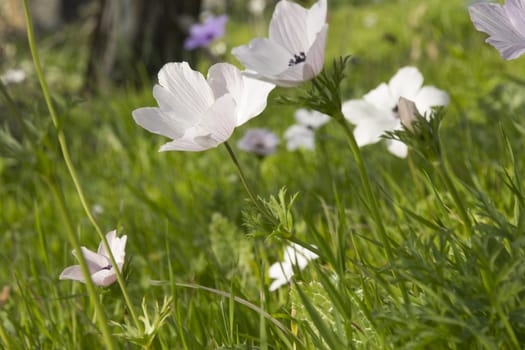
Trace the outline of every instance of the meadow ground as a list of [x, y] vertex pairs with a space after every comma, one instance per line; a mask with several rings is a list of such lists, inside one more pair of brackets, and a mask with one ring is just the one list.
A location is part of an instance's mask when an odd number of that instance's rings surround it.
[[[124, 86], [89, 96], [81, 92], [87, 47], [86, 28], [72, 27], [50, 36], [39, 36], [36, 43], [58, 116], [58, 131], [52, 124], [26, 42], [22, 38], [0, 66], [2, 71], [17, 66], [28, 72], [25, 82], [4, 86], [0, 100], [0, 290], [0, 338], [5, 349], [109, 349], [112, 338], [117, 348], [192, 349], [520, 349], [525, 342], [525, 201], [522, 176], [525, 133], [525, 65], [521, 59], [506, 62], [469, 20], [467, 0], [384, 0], [351, 5], [344, 1], [329, 1], [329, 27], [325, 64], [328, 70], [339, 56], [351, 55], [340, 90], [343, 101], [361, 97], [407, 65], [419, 68], [428, 84], [448, 92], [451, 102], [438, 117], [443, 117], [440, 129], [426, 140], [440, 147], [432, 159], [411, 148], [407, 158], [398, 158], [387, 151], [384, 141], [360, 148], [373, 194], [368, 192], [342, 126], [334, 120], [316, 130], [315, 150], [288, 151], [282, 134], [294, 121], [295, 106], [278, 102], [281, 96], [301, 96], [301, 89], [277, 88], [271, 92], [265, 112], [236, 130], [229, 141], [267, 218], [253, 205], [224, 146], [201, 152], [157, 152], [166, 139], [142, 130], [130, 116], [135, 108], [155, 105], [151, 90], [154, 82], [144, 81], [143, 87]], [[102, 309], [97, 312], [84, 284], [57, 278], [65, 267], [75, 264], [70, 236], [76, 236], [81, 245], [95, 250], [100, 240], [81, 203], [63, 159], [57, 135], [63, 134], [89, 208], [103, 233], [116, 229], [127, 238], [124, 278], [129, 301], [124, 299], [118, 283], [95, 290]], [[293, 282], [269, 292], [268, 266], [280, 260], [290, 240], [316, 245], [319, 257], [294, 276]], [[263, 158], [239, 150], [236, 143], [248, 129], [266, 127], [282, 138], [276, 153]], [[231, 13], [223, 41], [229, 49], [264, 34], [272, 8], [267, 10], [263, 28]], [[99, 314], [104, 314], [109, 336], [103, 336]], [[203, 57], [198, 69], [205, 73], [209, 64]], [[224, 60], [239, 64], [229, 53]]]

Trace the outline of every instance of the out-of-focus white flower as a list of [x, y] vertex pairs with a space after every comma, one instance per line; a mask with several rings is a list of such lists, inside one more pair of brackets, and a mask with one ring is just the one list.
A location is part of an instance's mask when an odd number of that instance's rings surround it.
[[[423, 76], [416, 67], [405, 67], [400, 69], [388, 83], [383, 83], [368, 93], [361, 99], [354, 99], [343, 103], [342, 111], [346, 119], [355, 125], [354, 134], [357, 144], [361, 146], [375, 143], [381, 140], [381, 135], [386, 131], [401, 130], [401, 122], [398, 105], [400, 96], [414, 102], [418, 112], [422, 115], [428, 114], [433, 106], [446, 106], [449, 102], [449, 97], [447, 93], [432, 86], [423, 86]], [[407, 157], [407, 146], [402, 142], [395, 140], [386, 140], [390, 152], [399, 157]]]
[[331, 118], [327, 115], [315, 110], [301, 109], [303, 108], [296, 110], [294, 116], [298, 124], [302, 125], [314, 130], [317, 129], [328, 122]]
[[[106, 250], [102, 242], [101, 242], [96, 253], [84, 247], [81, 247], [81, 251], [87, 263], [90, 274], [94, 284], [98, 286], [109, 286], [117, 280], [115, 269], [111, 264], [108, 252]], [[116, 235], [116, 230], [114, 230], [105, 235], [111, 251], [120, 271], [121, 271], [125, 258], [125, 248], [127, 240], [127, 236], [125, 235], [119, 238]], [[59, 280], [67, 279], [79, 281], [85, 283], [85, 278], [82, 272], [80, 265], [74, 265], [66, 268], [60, 275]], [[78, 258], [76, 251], [73, 251], [73, 255]]]
[[248, 130], [243, 137], [239, 140], [237, 144], [238, 148], [247, 152], [254, 153], [259, 156], [267, 156], [271, 154], [275, 153], [277, 147], [280, 142], [278, 136], [274, 133], [267, 129], [261, 128], [257, 128]]
[[26, 78], [26, 74], [24, 70], [20, 69], [10, 69], [3, 73], [0, 77], [0, 81], [1, 79], [2, 84], [6, 85], [13, 84], [17, 84], [23, 82]]
[[270, 24], [269, 39], [258, 38], [254, 39], [247, 45], [236, 47], [231, 51], [248, 70], [245, 74], [274, 83], [279, 86], [288, 87], [296, 86], [313, 78], [320, 73], [323, 67], [326, 37], [328, 26], [326, 22], [327, 0], [320, 0], [309, 9], [287, 0], [282, 0], [277, 3]]
[[505, 4], [501, 5], [496, 3], [476, 3], [469, 6], [469, 13], [472, 21], [477, 30], [490, 34], [486, 41], [497, 49], [503, 58], [507, 60], [515, 59], [522, 55], [525, 51], [525, 0], [507, 0]]
[[248, 11], [254, 15], [255, 16], [259, 16], [263, 13], [266, 6], [266, 0], [250, 0], [248, 4]]
[[[318, 255], [303, 247], [294, 243], [292, 243], [285, 249], [283, 262], [278, 262], [273, 264], [269, 267], [268, 274], [270, 278], [274, 280], [269, 287], [269, 291], [274, 291], [280, 287], [290, 282], [294, 274], [294, 267], [300, 271], [301, 271], [307, 266], [308, 262], [318, 258]], [[317, 248], [314, 245], [313, 248]]]
[[320, 112], [314, 110], [298, 109], [294, 116], [297, 123], [287, 129], [284, 136], [287, 141], [287, 148], [290, 152], [301, 148], [309, 150], [313, 150], [315, 147], [315, 130], [328, 122], [330, 117]]
[[159, 105], [158, 108], [145, 107], [134, 110], [132, 114], [136, 123], [151, 132], [169, 137], [174, 140], [163, 145], [159, 151], [179, 150], [184, 151], [201, 151], [215, 147], [224, 142], [230, 137], [235, 127], [243, 124], [263, 111], [266, 106], [268, 95], [275, 85], [244, 76], [235, 66], [225, 63], [214, 64], [209, 70], [207, 81], [199, 72], [192, 70], [186, 62], [166, 64], [158, 74], [159, 84], [154, 87], [153, 94]]

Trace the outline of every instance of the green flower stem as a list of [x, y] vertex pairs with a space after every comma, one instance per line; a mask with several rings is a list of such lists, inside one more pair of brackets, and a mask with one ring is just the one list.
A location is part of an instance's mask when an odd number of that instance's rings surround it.
[[[101, 240], [110, 259], [112, 266], [118, 266], [105, 236], [93, 216], [89, 208], [72, 162], [69, 153], [65, 137], [60, 125], [50, 96], [48, 87], [43, 74], [36, 47], [32, 22], [28, 5], [27, 0], [23, 0], [25, 17], [27, 25], [28, 40], [33, 60], [40, 85], [53, 123], [56, 129], [59, 143], [67, 169], [73, 182], [83, 208], [88, 218], [94, 227]], [[118, 268], [114, 269], [124, 298], [135, 325], [138, 329], [142, 329], [126, 289], [123, 277]], [[90, 280], [90, 274], [83, 271], [87, 280]], [[78, 244], [74, 246], [77, 252], [80, 252]], [[78, 254], [80, 260], [84, 260], [83, 254]]]
[[[361, 155], [360, 149], [351, 130], [350, 129], [342, 113], [338, 113], [340, 114], [335, 116], [334, 117], [342, 127], [347, 137], [348, 142], [358, 167], [361, 179], [365, 189], [365, 193], [368, 201], [370, 210], [378, 232], [386, 253], [387, 259], [392, 267], [394, 264], [394, 259], [391, 246], [381, 215], [378, 201], [372, 189], [367, 171]], [[409, 304], [408, 293], [404, 284], [401, 280], [399, 284], [405, 303]], [[393, 271], [395, 279], [398, 275]]]
[[[91, 278], [87, 263], [83, 254], [76, 254], [83, 274], [85, 278], [86, 287], [91, 301], [94, 306], [97, 319], [104, 341], [106, 347], [111, 350], [116, 349], [113, 339], [108, 327], [108, 322], [101, 304], [98, 298], [96, 288]], [[66, 223], [66, 233], [76, 252], [81, 252], [81, 248], [79, 240], [74, 232], [73, 225], [67, 211], [64, 199], [59, 192], [56, 185], [51, 180], [47, 180], [48, 184], [59, 206], [60, 212], [61, 212]]]
[[261, 214], [265, 216], [268, 220], [274, 224], [278, 224], [275, 219], [259, 202], [249, 186], [245, 175], [239, 162], [236, 157], [234, 152], [228, 142], [223, 142], [230, 156], [238, 171], [239, 176], [243, 185], [251, 200]]
[[453, 180], [442, 155], [439, 160], [439, 166], [441, 177], [445, 183], [446, 186], [451, 194], [454, 201], [459, 211], [459, 214], [461, 218], [469, 236], [473, 236], [472, 225], [471, 221], [464, 203], [461, 198], [460, 194], [454, 184]]
[[345, 120], [340, 118], [336, 118], [343, 128], [347, 137], [348, 142], [358, 167], [361, 179], [365, 189], [365, 193], [369, 202], [372, 215], [378, 230], [380, 238], [383, 244], [388, 259], [391, 264], [393, 261], [393, 255], [392, 250], [379, 209], [379, 203], [371, 187], [369, 177], [361, 155], [361, 153], [353, 134]]

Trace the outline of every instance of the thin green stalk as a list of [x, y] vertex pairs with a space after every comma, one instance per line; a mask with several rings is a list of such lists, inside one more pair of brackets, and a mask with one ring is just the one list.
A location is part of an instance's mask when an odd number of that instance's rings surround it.
[[[358, 146], [354, 136], [342, 114], [334, 117], [342, 126], [345, 133], [350, 147], [359, 170], [360, 175], [371, 211], [377, 230], [379, 233], [379, 237], [383, 244], [387, 258], [391, 266], [394, 266], [394, 259], [392, 249], [390, 243], [382, 218], [380, 211], [379, 203], [372, 189], [367, 171]], [[400, 280], [399, 286], [403, 295], [404, 300], [406, 304], [410, 304], [410, 300], [404, 283]], [[394, 277], [397, 278], [397, 274], [394, 270], [393, 273]]]
[[239, 162], [236, 157], [234, 152], [228, 142], [223, 142], [230, 156], [238, 171], [239, 176], [243, 185], [251, 200], [258, 210], [262, 214], [272, 223], [277, 224], [274, 217], [263, 207], [257, 199], [253, 192], [248, 184], [246, 177]]
[[[113, 339], [108, 327], [108, 322], [101, 304], [98, 298], [98, 295], [94, 284], [91, 278], [88, 266], [83, 254], [76, 254], [83, 274], [85, 278], [86, 287], [91, 301], [94, 306], [97, 320], [105, 343], [108, 349], [116, 349]], [[48, 184], [59, 206], [60, 211], [66, 224], [66, 233], [76, 252], [81, 252], [81, 248], [80, 243], [74, 231], [73, 225], [67, 211], [65, 202], [63, 198], [59, 193], [56, 185], [51, 180], [47, 180]]]
[[469, 216], [465, 206], [454, 183], [442, 156], [441, 156], [439, 161], [441, 176], [444, 181], [446, 186], [451, 194], [454, 201], [459, 211], [459, 214], [461, 218], [469, 236], [473, 236], [472, 223]]
[[[70, 156], [65, 137], [61, 127], [51, 99], [48, 87], [44, 77], [36, 47], [32, 22], [28, 5], [27, 0], [23, 0], [25, 17], [27, 26], [28, 41], [36, 71], [46, 103], [48, 109], [53, 123], [56, 129], [59, 143], [65, 163], [78, 195], [83, 208], [90, 222], [91, 222], [104, 245], [105, 249], [109, 256], [112, 266], [118, 266], [107, 240], [105, 236], [93, 216], [85, 198], [84, 194]], [[142, 329], [139, 321], [126, 289], [123, 277], [118, 268], [114, 268], [115, 273], [124, 298], [135, 325], [138, 329]]]
[[385, 249], [387, 257], [391, 264], [393, 261], [393, 255], [392, 250], [379, 209], [379, 203], [371, 187], [369, 177], [361, 155], [361, 153], [353, 134], [344, 119], [338, 119], [336, 118], [343, 127], [350, 147], [358, 167], [361, 179], [365, 189], [365, 193], [369, 202], [369, 206], [381, 240]]

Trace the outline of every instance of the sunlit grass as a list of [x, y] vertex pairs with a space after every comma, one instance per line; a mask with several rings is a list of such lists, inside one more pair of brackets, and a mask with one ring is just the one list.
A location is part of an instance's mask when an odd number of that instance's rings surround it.
[[[387, 259], [369, 213], [357, 167], [340, 126], [334, 120], [318, 131], [316, 152], [287, 152], [284, 140], [277, 153], [262, 160], [234, 149], [246, 129], [266, 126], [281, 136], [293, 120], [295, 107], [274, 102], [279, 95], [296, 96], [296, 90], [278, 89], [271, 93], [269, 106], [262, 115], [235, 131], [230, 141], [254, 191], [267, 201], [286, 187], [285, 203], [273, 204], [274, 212], [283, 214], [293, 195], [298, 194], [290, 209], [293, 220], [276, 227], [260, 217], [250, 201], [224, 146], [201, 153], [157, 152], [166, 139], [143, 131], [131, 118], [132, 109], [155, 105], [150, 82], [141, 90], [125, 86], [89, 96], [80, 90], [88, 42], [66, 32], [39, 41], [44, 70], [79, 179], [97, 221], [105, 233], [115, 228], [128, 235], [126, 285], [137, 313], [155, 318], [155, 303], [162, 305], [165, 296], [174, 298], [168, 315], [150, 346], [155, 349], [328, 348], [394, 348], [513, 349], [525, 342], [524, 268], [525, 264], [522, 159], [525, 136], [525, 99], [522, 60], [505, 62], [470, 22], [464, 1], [396, 1], [340, 6], [330, 12], [326, 63], [341, 55], [353, 55], [342, 88], [343, 99], [357, 98], [392, 76], [401, 66], [415, 65], [423, 72], [426, 84], [448, 91], [452, 100], [445, 113], [440, 135], [446, 166], [473, 223], [469, 234], [439, 167], [412, 154], [406, 160], [393, 157], [381, 143], [361, 148], [393, 252], [393, 260]], [[40, 91], [25, 42], [21, 39], [16, 58], [29, 73], [26, 83], [5, 87], [13, 105], [0, 95], [0, 247], [0, 288], [9, 287], [9, 294], [0, 300], [0, 339], [7, 349], [100, 348], [104, 344], [84, 285], [57, 279], [63, 268], [74, 263], [64, 218], [51, 188], [58, 187], [81, 245], [94, 248], [100, 240], [84, 214], [61, 157], [53, 126]], [[295, 283], [270, 294], [267, 268], [282, 257], [287, 235], [319, 247], [321, 257], [295, 277]], [[117, 285], [98, 291], [117, 344], [125, 349], [133, 338], [133, 331], [122, 326], [132, 322]], [[233, 13], [225, 40], [229, 48], [248, 42], [257, 29]], [[188, 287], [188, 284], [210, 287], [223, 293]], [[205, 72], [209, 63], [204, 60], [198, 66]], [[238, 64], [232, 55], [225, 59]], [[12, 66], [2, 61], [1, 69]]]

